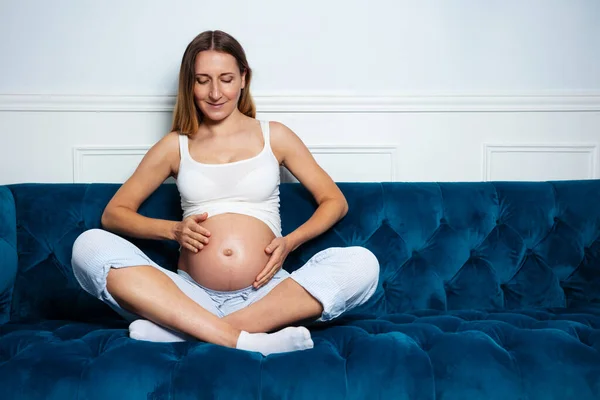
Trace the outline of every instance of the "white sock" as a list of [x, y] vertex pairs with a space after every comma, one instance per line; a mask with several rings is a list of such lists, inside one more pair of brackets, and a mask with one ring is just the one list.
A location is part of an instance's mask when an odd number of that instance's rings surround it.
[[192, 337], [183, 333], [171, 330], [156, 324], [148, 320], [139, 319], [133, 322], [129, 325], [129, 335], [132, 339], [156, 342], [178, 342], [196, 340]]
[[270, 354], [288, 352], [313, 348], [314, 345], [310, 333], [308, 329], [304, 327], [287, 327], [277, 332], [269, 334], [265, 333], [249, 333], [243, 330], [238, 339], [236, 347], [238, 349], [250, 351], [256, 351], [261, 353], [265, 356]]
[[[309, 331], [304, 327], [287, 327], [277, 332], [269, 334], [265, 333], [249, 333], [243, 330], [238, 339], [236, 349], [261, 352], [264, 356], [275, 353], [288, 352], [313, 348], [314, 345]], [[165, 328], [148, 320], [139, 319], [133, 322], [129, 326], [129, 335], [132, 339], [156, 342], [172, 342], [193, 341], [198, 340], [191, 336]]]

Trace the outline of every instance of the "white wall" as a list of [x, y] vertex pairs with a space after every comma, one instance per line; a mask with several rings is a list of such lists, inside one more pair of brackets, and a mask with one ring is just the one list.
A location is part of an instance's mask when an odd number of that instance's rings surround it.
[[579, 179], [600, 178], [600, 2], [593, 0], [439, 0], [307, 1], [293, 3], [273, 0], [235, 1], [165, 1], [1, 0], [0, 13], [0, 184], [23, 182], [124, 181], [147, 148], [169, 130], [180, 59], [190, 39], [205, 29], [222, 29], [234, 35], [243, 44], [255, 73], [252, 86], [261, 118], [277, 119], [292, 127], [336, 180], [442, 181]]

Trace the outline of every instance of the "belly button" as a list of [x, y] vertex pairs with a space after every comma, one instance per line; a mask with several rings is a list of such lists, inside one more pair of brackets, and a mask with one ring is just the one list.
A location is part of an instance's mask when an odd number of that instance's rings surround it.
[[231, 249], [227, 248], [223, 250], [223, 254], [226, 256], [230, 256], [234, 253], [233, 252]]

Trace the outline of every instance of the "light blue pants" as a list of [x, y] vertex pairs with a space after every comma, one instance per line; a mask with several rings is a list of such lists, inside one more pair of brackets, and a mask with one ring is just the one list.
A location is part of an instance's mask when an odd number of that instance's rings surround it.
[[379, 264], [373, 253], [363, 247], [329, 248], [314, 255], [304, 266], [290, 274], [282, 269], [263, 287], [255, 289], [251, 286], [237, 291], [216, 291], [201, 286], [182, 270], [175, 273], [159, 266], [133, 244], [119, 236], [101, 229], [92, 229], [82, 233], [73, 244], [72, 263], [74, 275], [84, 290], [109, 305], [129, 322], [142, 318], [122, 308], [106, 289], [106, 278], [110, 268], [119, 268], [144, 265], [149, 265], [163, 272], [190, 298], [205, 309], [218, 317], [222, 317], [248, 306], [264, 297], [276, 286], [288, 277], [293, 279], [322, 304], [324, 310], [319, 320], [324, 321], [330, 320], [349, 310], [366, 302], [373, 294], [377, 286], [379, 275]]

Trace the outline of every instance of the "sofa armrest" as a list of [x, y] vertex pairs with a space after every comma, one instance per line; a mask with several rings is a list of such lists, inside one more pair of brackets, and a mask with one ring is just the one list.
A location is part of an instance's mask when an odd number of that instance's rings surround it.
[[5, 186], [0, 186], [0, 325], [8, 322], [10, 318], [11, 305], [13, 289], [18, 264], [17, 249], [16, 220], [16, 211], [14, 199], [11, 191]]

